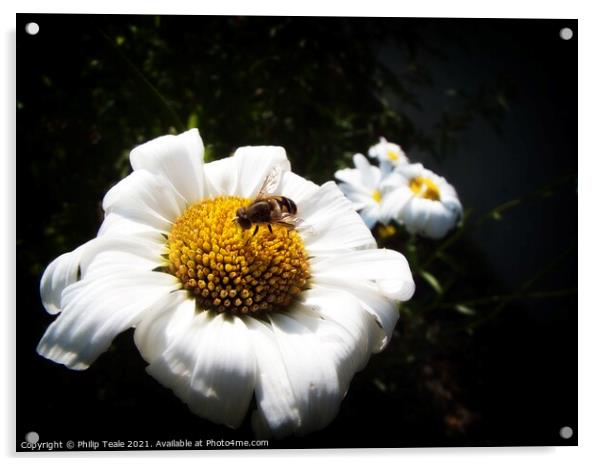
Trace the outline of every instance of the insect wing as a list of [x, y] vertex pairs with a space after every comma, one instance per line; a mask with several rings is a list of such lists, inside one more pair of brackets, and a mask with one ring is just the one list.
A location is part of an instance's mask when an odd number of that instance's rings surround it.
[[290, 214], [286, 214], [281, 217], [281, 218], [277, 220], [277, 223], [290, 229], [297, 228], [303, 224], [303, 219], [300, 218], [295, 215]]
[[277, 223], [289, 229], [295, 229], [301, 232], [306, 236], [310, 237], [315, 235], [316, 233], [315, 229], [301, 218], [295, 215], [291, 214], [287, 214]]
[[268, 197], [275, 192], [280, 183], [282, 175], [282, 170], [279, 166], [274, 166], [270, 171], [266, 177], [257, 195], [256, 199], [262, 199]]

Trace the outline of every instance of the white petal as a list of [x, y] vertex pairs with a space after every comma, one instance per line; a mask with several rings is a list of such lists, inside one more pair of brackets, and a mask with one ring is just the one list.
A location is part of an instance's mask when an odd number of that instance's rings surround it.
[[353, 209], [357, 211], [360, 210], [373, 203], [374, 201], [372, 194], [363, 189], [361, 190], [356, 189], [353, 185], [346, 183], [342, 183], [338, 186], [341, 191], [349, 201], [351, 201]]
[[289, 379], [284, 361], [280, 353], [273, 330], [266, 324], [251, 317], [245, 317], [245, 321], [250, 331], [253, 344], [253, 349], [256, 359], [256, 380], [255, 395], [259, 412], [253, 414], [253, 425], [255, 432], [258, 436], [265, 437], [271, 436], [282, 437], [294, 432], [300, 427], [301, 419], [294, 393]]
[[283, 174], [290, 170], [290, 164], [282, 147], [270, 146], [249, 146], [237, 149], [232, 157], [209, 163], [205, 165], [205, 171], [211, 195], [236, 195], [249, 198], [254, 198], [268, 175], [273, 168], [278, 168]]
[[424, 236], [437, 240], [443, 238], [453, 227], [455, 223], [454, 221], [450, 221], [450, 219], [445, 217], [438, 217], [433, 216], [429, 220], [423, 232]]
[[96, 276], [110, 275], [116, 273], [123, 272], [150, 271], [165, 264], [165, 260], [160, 256], [165, 252], [164, 238], [157, 232], [145, 232], [124, 236], [105, 236], [99, 237], [92, 243], [87, 248], [80, 258], [81, 279], [91, 279]]
[[134, 170], [144, 169], [152, 173], [164, 176], [173, 186], [178, 193], [190, 204], [199, 201], [204, 195], [204, 176], [202, 167], [204, 151], [203, 143], [197, 129], [192, 129], [177, 136], [171, 135], [162, 136], [137, 147], [130, 152], [130, 160]]
[[345, 291], [355, 296], [360, 302], [364, 310], [375, 318], [382, 331], [378, 343], [373, 347], [373, 351], [381, 350], [389, 341], [399, 316], [396, 300], [408, 300], [414, 292], [414, 283], [406, 260], [401, 254], [395, 251], [383, 249], [369, 249], [371, 250], [354, 251], [329, 258], [313, 259], [312, 264], [312, 277], [316, 287], [323, 287]]
[[414, 290], [414, 283], [408, 263], [404, 256], [397, 251], [385, 249], [367, 249], [348, 252], [332, 257], [313, 260], [311, 266], [313, 279], [323, 282], [347, 283], [352, 293], [355, 286], [368, 286], [383, 293], [387, 298], [405, 301], [412, 297]]
[[434, 239], [439, 239], [445, 236], [455, 225], [457, 221], [457, 214], [449, 210], [440, 203], [436, 203], [433, 207], [429, 218], [424, 227], [427, 236]]
[[[55, 314], [61, 311], [61, 296], [65, 288], [86, 275], [89, 266], [100, 253], [108, 265], [114, 265], [113, 261], [120, 257], [127, 267], [132, 270], [151, 270], [162, 263], [161, 254], [163, 247], [163, 238], [156, 232], [147, 231], [142, 233], [138, 233], [133, 237], [106, 236], [94, 238], [71, 252], [63, 254], [54, 260], [46, 269], [43, 274], [40, 285], [40, 292], [43, 305], [50, 314]], [[97, 262], [99, 266], [105, 261]]]
[[170, 293], [148, 310], [141, 321], [136, 327], [134, 335], [134, 341], [143, 358], [149, 363], [154, 362], [171, 343], [187, 330], [196, 312], [194, 299], [190, 299], [189, 292], [185, 290], [180, 290]]
[[58, 363], [64, 364], [70, 368], [79, 370], [86, 369], [100, 354], [106, 350], [115, 336], [138, 322], [142, 314], [163, 296], [180, 286], [176, 278], [170, 275], [156, 272], [133, 272], [129, 271], [80, 281], [68, 286], [63, 292], [61, 303], [63, 311], [47, 330], [37, 348], [39, 354]]
[[379, 168], [383, 174], [383, 175], [387, 175], [391, 173], [393, 173], [392, 172], [396, 166], [387, 158], [379, 158]]
[[423, 175], [425, 170], [422, 164], [418, 163], [412, 164], [402, 164], [395, 167], [395, 171], [407, 180], [411, 180], [413, 178]]
[[401, 213], [401, 219], [410, 233], [417, 233], [430, 238], [439, 239], [446, 235], [457, 223], [461, 214], [461, 207], [456, 204], [450, 203], [452, 209], [447, 208], [447, 206], [438, 201], [433, 201], [428, 199], [416, 198], [412, 198], [406, 205]]
[[373, 228], [376, 223], [380, 220], [380, 209], [377, 203], [373, 203], [375, 204], [369, 205], [360, 211], [360, 215], [366, 225], [369, 229]]
[[235, 428], [241, 424], [248, 409], [255, 383], [255, 359], [252, 351], [248, 328], [239, 317], [222, 314], [214, 315], [208, 312], [191, 313], [190, 309], [194, 304], [194, 300], [187, 300], [185, 306], [187, 306], [188, 324], [184, 325], [180, 314], [179, 332], [171, 330], [171, 337], [167, 331], [170, 325], [165, 325], [166, 333], [163, 337], [156, 339], [158, 344], [167, 344], [166, 349], [150, 363], [147, 369], [149, 373], [165, 386], [172, 389], [190, 408], [194, 413], [209, 420]]
[[408, 186], [408, 179], [401, 174], [400, 171], [396, 170], [385, 176], [383, 178], [380, 185], [381, 190], [385, 190], [383, 191], [398, 189], [405, 186]]
[[341, 181], [350, 185], [357, 190], [371, 196], [374, 191], [378, 189], [383, 173], [378, 167], [371, 165], [365, 157], [361, 154], [355, 154], [353, 160], [356, 168], [352, 169], [348, 168], [339, 170], [335, 172], [335, 177]]
[[398, 189], [386, 193], [383, 197], [380, 206], [380, 221], [385, 224], [389, 223], [393, 219], [399, 218], [405, 204], [409, 198], [404, 198], [401, 194], [402, 190]]
[[[294, 431], [300, 435], [325, 427], [337, 413], [343, 394], [340, 389], [334, 354], [324, 354], [326, 348], [314, 333], [291, 317], [276, 313], [269, 316], [271, 322], [276, 354], [280, 355], [282, 362], [278, 363], [271, 358], [265, 358], [265, 351], [258, 352], [258, 367], [257, 402], [270, 429], [278, 437]], [[283, 406], [281, 392], [287, 394], [293, 393], [295, 410], [291, 410], [291, 405]], [[295, 421], [291, 414], [298, 413], [299, 426], [295, 426]], [[287, 376], [283, 378], [282, 367]], [[255, 339], [258, 332], [252, 332]]]
[[331, 354], [335, 357], [341, 392], [345, 393], [354, 374], [365, 366], [376, 344], [375, 336], [379, 334], [377, 325], [373, 318], [363, 310], [360, 302], [351, 294], [341, 290], [334, 290], [316, 286], [304, 293], [302, 305], [297, 306], [290, 315], [315, 333], [322, 343], [326, 346], [324, 354]]
[[441, 199], [441, 203], [445, 208], [453, 213], [456, 219], [456, 222], [462, 217], [463, 213], [463, 208], [461, 203], [457, 196], [453, 187], [447, 185], [442, 191]]
[[170, 230], [173, 222], [185, 209], [185, 200], [176, 192], [171, 184], [165, 177], [151, 173], [145, 170], [136, 170], [118, 183], [108, 191], [103, 200], [103, 209], [109, 214], [113, 212], [132, 220], [152, 227], [158, 230], [166, 232]]
[[305, 231], [301, 229], [306, 248], [310, 254], [334, 253], [341, 250], [371, 247], [375, 247], [375, 240], [361, 218], [354, 210], [351, 204], [338, 188], [334, 182], [327, 182], [309, 196], [297, 202], [299, 216], [309, 228]]
[[204, 166], [205, 179], [208, 191], [207, 195], [210, 197], [216, 197], [222, 195], [236, 195], [237, 178], [238, 176], [236, 170], [237, 166], [233, 156], [225, 158], [207, 163]]
[[426, 225], [429, 219], [434, 202], [430, 200], [416, 197], [412, 197], [406, 204], [403, 209], [400, 217], [409, 233], [426, 234]]
[[280, 194], [293, 200], [298, 205], [303, 204], [307, 199], [311, 199], [320, 188], [317, 184], [302, 177], [292, 172], [288, 171], [283, 174], [282, 184]]
[[[372, 352], [378, 352], [383, 350], [391, 339], [395, 327], [399, 318], [399, 312], [397, 302], [387, 298], [381, 293], [369, 287], [363, 286], [356, 286], [353, 291], [345, 290], [359, 300], [363, 310], [372, 318], [376, 326], [371, 328], [372, 334]], [[333, 288], [338, 291], [342, 289], [339, 283], [338, 288], [335, 283], [324, 286]], [[318, 286], [323, 287], [320, 283]]]
[[123, 216], [113, 212], [106, 215], [98, 231], [98, 236], [125, 236], [134, 235], [138, 233], [160, 232], [161, 231], [149, 225], [135, 221], [129, 218]]
[[376, 167], [370, 164], [366, 158], [361, 154], [355, 154], [353, 158], [354, 164], [359, 171], [360, 175], [361, 183], [368, 188], [373, 190], [377, 189], [380, 181], [381, 175], [381, 171]]
[[335, 173], [335, 178], [351, 186], [357, 191], [363, 192], [367, 195], [371, 195], [375, 187], [371, 187], [366, 185], [363, 181], [361, 171], [355, 168], [344, 168], [346, 169], [337, 170]]
[[60, 307], [61, 295], [64, 289], [69, 285], [77, 281], [80, 275], [80, 260], [85, 248], [95, 240], [91, 240], [72, 251], [61, 255], [48, 265], [42, 276], [40, 284], [40, 291], [42, 302], [48, 313], [53, 314], [59, 313], [61, 309]]
[[386, 146], [387, 142], [386, 138], [385, 138], [381, 136], [378, 143], [374, 145], [369, 148], [368, 155], [373, 158], [377, 158], [382, 150], [381, 151], [382, 147]]
[[303, 434], [323, 428], [330, 423], [338, 411], [340, 402], [344, 395], [339, 385], [338, 376], [333, 355], [324, 352], [325, 347], [321, 345], [317, 336], [310, 330], [292, 318], [282, 314], [274, 313], [270, 318], [278, 346], [283, 359], [291, 386], [294, 393], [301, 422], [298, 432]]

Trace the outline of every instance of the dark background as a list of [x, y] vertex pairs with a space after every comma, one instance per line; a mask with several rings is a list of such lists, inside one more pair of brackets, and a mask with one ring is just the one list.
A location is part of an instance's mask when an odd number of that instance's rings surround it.
[[[577, 441], [577, 196], [577, 22], [573, 20], [512, 20], [44, 15], [17, 15], [17, 426], [17, 444], [32, 430], [44, 440], [253, 439], [248, 420], [237, 432], [197, 418], [175, 396], [148, 376], [129, 331], [117, 338], [113, 346], [89, 370], [77, 373], [39, 357], [34, 349], [52, 318], [43, 310], [38, 292], [40, 275], [51, 260], [94, 236], [102, 219], [101, 200], [107, 189], [129, 172], [127, 154], [136, 144], [166, 133], [199, 126], [210, 159], [226, 156], [239, 146], [253, 144], [284, 145], [296, 172], [319, 183], [332, 179], [335, 169], [349, 165], [354, 152], [365, 152], [381, 135], [402, 145], [412, 160], [420, 161], [455, 185], [467, 212], [464, 226], [442, 243], [409, 238], [401, 232], [381, 243], [402, 250], [412, 262], [417, 288], [415, 297], [405, 308], [391, 344], [358, 373], [335, 421], [323, 431], [303, 437], [271, 442], [271, 448], [532, 445], [575, 445]], [[40, 24], [40, 34], [28, 37], [23, 26], [32, 20]], [[569, 440], [560, 439], [559, 429], [570, 425], [576, 434]], [[567, 42], [558, 36], [562, 27], [571, 27], [575, 36]], [[435, 293], [422, 271], [434, 276], [442, 291]]]

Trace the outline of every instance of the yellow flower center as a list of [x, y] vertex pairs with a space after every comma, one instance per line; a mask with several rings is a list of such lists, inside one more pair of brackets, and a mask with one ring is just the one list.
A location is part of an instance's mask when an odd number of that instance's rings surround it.
[[374, 190], [372, 194], [372, 199], [380, 203], [382, 199], [382, 195], [380, 191], [378, 190]]
[[378, 236], [382, 239], [385, 239], [394, 236], [396, 233], [396, 227], [392, 224], [388, 224], [390, 225], [379, 225], [377, 229]]
[[272, 225], [273, 234], [263, 224], [253, 237], [255, 226], [245, 231], [233, 220], [238, 208], [249, 205], [251, 201], [245, 198], [224, 196], [202, 201], [190, 206], [175, 222], [168, 236], [167, 243], [169, 264], [167, 270], [180, 279], [184, 287], [196, 297], [198, 309], [245, 314], [286, 308], [303, 289], [310, 277], [308, 257], [302, 240], [298, 232], [276, 225]]
[[387, 156], [390, 161], [396, 161], [399, 159], [399, 155], [394, 151], [392, 150], [388, 150], [387, 152]]
[[431, 179], [422, 177], [415, 177], [410, 180], [410, 188], [417, 196], [436, 201], [440, 200], [440, 192], [438, 187]]

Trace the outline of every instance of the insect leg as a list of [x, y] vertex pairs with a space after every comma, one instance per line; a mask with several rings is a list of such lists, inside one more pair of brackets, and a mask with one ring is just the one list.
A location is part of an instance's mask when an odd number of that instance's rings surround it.
[[254, 232], [252, 236], [255, 236], [258, 231], [259, 227], [259, 225], [256, 225]]

